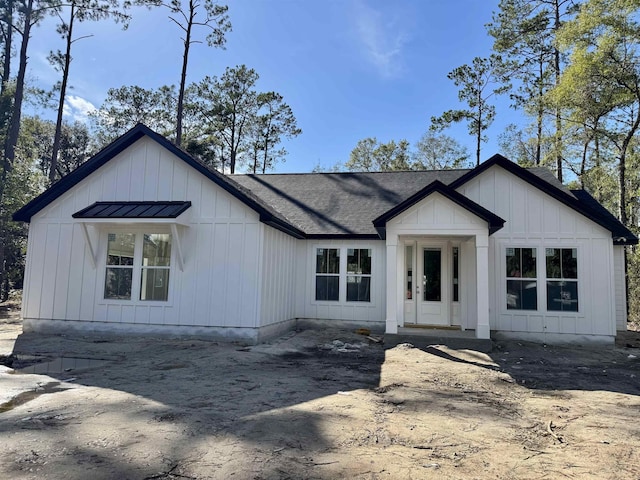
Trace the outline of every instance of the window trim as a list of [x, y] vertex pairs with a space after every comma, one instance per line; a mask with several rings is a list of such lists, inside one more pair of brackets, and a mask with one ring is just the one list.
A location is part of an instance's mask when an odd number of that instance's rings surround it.
[[[315, 262], [313, 270], [314, 274], [314, 292], [313, 297], [316, 302], [339, 302], [341, 295], [341, 273], [343, 270], [342, 261], [341, 248], [320, 246], [313, 249]], [[336, 250], [338, 253], [338, 273], [323, 273], [317, 271], [317, 265], [318, 251], [321, 250]], [[338, 278], [338, 300], [328, 299], [317, 299], [317, 285], [318, 277], [327, 278]]]
[[[347, 257], [347, 267], [345, 273], [345, 301], [350, 304], [357, 303], [362, 303], [371, 304], [371, 282], [373, 271], [373, 249], [354, 246], [352, 247], [346, 247]], [[348, 254], [349, 250], [369, 250], [370, 266], [370, 273], [367, 274], [363, 273], [350, 273], [348, 270]], [[358, 279], [369, 278], [369, 300], [349, 300], [348, 295], [348, 286], [349, 282], [348, 280], [350, 277]]]
[[[134, 225], [128, 226], [120, 225], [116, 227], [112, 225], [105, 225], [98, 230], [99, 238], [98, 242], [99, 246], [98, 255], [99, 262], [96, 284], [97, 305], [145, 306], [155, 306], [172, 307], [174, 303], [174, 288], [176, 273], [178, 269], [176, 265], [178, 253], [175, 247], [175, 241], [172, 229], [168, 225], [154, 224]], [[154, 233], [171, 235], [172, 243], [169, 271], [169, 284], [167, 294], [167, 300], [140, 300], [142, 273], [142, 248], [145, 234], [152, 234]], [[131, 295], [131, 299], [113, 299], [105, 298], [105, 287], [107, 263], [108, 243], [108, 237], [109, 233], [124, 233], [135, 234], [135, 239]]]
[[[581, 306], [580, 275], [581, 270], [580, 265], [580, 246], [573, 244], [569, 245], [544, 245], [545, 262], [544, 263], [544, 275], [543, 279], [544, 283], [544, 290], [545, 304], [544, 302], [545, 311], [553, 314], [568, 315], [576, 315], [581, 313]], [[562, 277], [558, 278], [551, 278], [547, 275], [546, 252], [547, 249], [570, 250], [576, 250], [576, 269], [577, 271], [575, 279]], [[548, 281], [564, 281], [571, 282], [576, 284], [577, 300], [577, 310], [549, 310], [548, 287]], [[562, 266], [562, 258], [560, 261]]]
[[[505, 296], [503, 306], [507, 312], [539, 312], [540, 310], [540, 258], [538, 250], [538, 246], [531, 246], [530, 244], [516, 245], [510, 243], [504, 246], [502, 258], [504, 262], [502, 270], [504, 277], [504, 284], [503, 282]], [[520, 249], [518, 250], [528, 249], [532, 250], [535, 255], [536, 263], [535, 277], [508, 276], [507, 271], [507, 253], [509, 249]], [[509, 308], [508, 303], [508, 290], [507, 286], [509, 281], [520, 281], [518, 282], [528, 281], [536, 283], [536, 309], [516, 308]], [[522, 263], [522, 251], [521, 254], [520, 263]]]
[[[354, 242], [353, 244], [349, 243], [316, 243], [310, 244], [308, 254], [310, 269], [310, 285], [308, 289], [309, 295], [309, 305], [318, 306], [330, 306], [361, 307], [365, 308], [376, 307], [378, 303], [374, 294], [376, 285], [375, 270], [377, 263], [375, 244]], [[347, 249], [367, 249], [371, 251], [371, 259], [372, 265], [370, 279], [370, 301], [347, 301], [347, 288], [346, 277], [354, 274], [347, 274]], [[316, 255], [319, 248], [338, 249], [340, 253], [339, 274], [339, 290], [338, 300], [316, 300], [315, 292], [316, 286]]]

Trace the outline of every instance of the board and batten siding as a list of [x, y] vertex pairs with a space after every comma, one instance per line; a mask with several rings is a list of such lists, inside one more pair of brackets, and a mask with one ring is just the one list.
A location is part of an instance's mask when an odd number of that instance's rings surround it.
[[627, 331], [627, 305], [625, 263], [625, 247], [617, 245], [613, 247], [614, 253], [615, 289], [616, 321], [616, 327], [617, 331]]
[[[530, 333], [541, 338], [546, 335], [601, 336], [611, 337], [615, 335], [616, 313], [613, 246], [611, 232], [516, 176], [497, 166], [480, 174], [458, 189], [462, 194], [506, 220], [504, 227], [489, 237], [489, 260], [491, 280], [489, 284], [491, 329], [503, 332]], [[546, 311], [546, 270], [544, 258], [545, 248], [578, 248], [578, 290], [579, 312], [564, 312]], [[539, 256], [537, 263], [537, 291], [538, 307], [536, 311], [508, 310], [506, 300], [506, 249], [512, 247], [535, 247]]]
[[[368, 326], [383, 329], [386, 315], [386, 282], [385, 278], [386, 262], [385, 241], [379, 240], [298, 240], [297, 245], [296, 306], [296, 316], [300, 319], [335, 320], [343, 324], [356, 325], [364, 327]], [[346, 252], [347, 248], [371, 249], [372, 259], [372, 265], [370, 302], [347, 302], [345, 278]], [[316, 248], [337, 248], [341, 250], [340, 301], [315, 301]]]
[[[260, 242], [261, 227], [258, 214], [168, 151], [150, 139], [143, 137], [35, 215], [30, 222], [23, 308], [23, 315], [28, 325], [31, 320], [62, 322], [86, 322], [101, 323], [107, 331], [109, 325], [120, 325], [120, 331], [138, 325], [165, 327], [193, 327], [190, 331], [197, 332], [208, 327], [237, 328], [253, 328], [258, 327]], [[96, 252], [96, 268], [93, 267], [80, 222], [72, 218], [72, 214], [97, 201], [191, 201], [188, 226], [178, 226], [184, 260], [184, 271], [178, 268], [176, 241], [172, 247], [169, 295], [168, 302], [120, 301], [103, 299], [107, 236], [110, 230], [125, 231], [132, 228], [139, 232], [168, 231], [168, 226], [146, 226], [136, 223], [88, 226], [88, 230]]]
[[296, 282], [297, 240], [290, 236], [267, 225], [261, 225], [263, 231], [262, 266], [262, 280], [260, 296], [260, 326], [267, 326], [295, 319], [296, 289]]

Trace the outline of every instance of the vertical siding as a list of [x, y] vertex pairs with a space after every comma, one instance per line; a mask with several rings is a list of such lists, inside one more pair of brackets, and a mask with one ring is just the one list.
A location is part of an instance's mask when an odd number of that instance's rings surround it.
[[[385, 242], [381, 240], [347, 240], [343, 241], [331, 240], [327, 241], [315, 240], [298, 241], [303, 246], [298, 249], [298, 277], [299, 281], [297, 287], [302, 302], [298, 302], [296, 316], [302, 318], [373, 322], [384, 322], [386, 315], [386, 251]], [[345, 296], [346, 286], [342, 276], [340, 283], [340, 301], [336, 302], [315, 301], [315, 262], [316, 248], [370, 248], [372, 252], [371, 302], [346, 302]], [[347, 253], [341, 250], [341, 259]]]
[[616, 322], [616, 329], [619, 331], [627, 331], [627, 313], [626, 290], [625, 257], [624, 246], [614, 246], [614, 265], [615, 287]]
[[[258, 318], [257, 298], [261, 283], [258, 273], [260, 254], [260, 224], [257, 214], [235, 198], [151, 140], [143, 138], [113, 159], [33, 217], [30, 229], [25, 286], [24, 316], [29, 319], [98, 321], [113, 323], [163, 325], [256, 327]], [[70, 215], [96, 201], [136, 201], [191, 200], [189, 226], [179, 226], [185, 263], [183, 272], [179, 270], [174, 243], [168, 302], [104, 301], [103, 296], [106, 255], [106, 236], [115, 226], [89, 226], [88, 230], [96, 250], [97, 268], [92, 267], [89, 251], [85, 244], [81, 226]], [[147, 227], [138, 232], [167, 231], [167, 226]], [[140, 228], [136, 224], [124, 227], [129, 229]]]
[[260, 301], [260, 325], [264, 326], [288, 320], [295, 318], [296, 290], [296, 282], [297, 240], [268, 226], [263, 226], [262, 287]]
[[[490, 288], [490, 324], [492, 329], [502, 331], [586, 335], [614, 335], [620, 286], [618, 281], [614, 282], [614, 259], [611, 233], [590, 220], [501, 168], [495, 167], [484, 172], [459, 189], [460, 193], [506, 219], [505, 227], [490, 237], [490, 268], [494, 269]], [[544, 248], [578, 248], [578, 287], [579, 313], [547, 311]], [[506, 247], [536, 247], [538, 255], [538, 311], [521, 311], [507, 310], [506, 305], [505, 251]]]

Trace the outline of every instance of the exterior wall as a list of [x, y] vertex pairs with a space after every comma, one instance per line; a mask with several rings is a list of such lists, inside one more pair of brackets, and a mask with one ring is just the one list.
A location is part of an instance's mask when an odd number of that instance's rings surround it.
[[[459, 188], [459, 192], [505, 219], [505, 227], [489, 238], [489, 265], [490, 325], [492, 330], [522, 334], [531, 334], [530, 338], [545, 340], [578, 340], [596, 336], [610, 342], [615, 334], [614, 254], [611, 233], [590, 220], [501, 168], [495, 167], [486, 171]], [[536, 247], [539, 256], [543, 256], [546, 248], [578, 248], [578, 287], [579, 313], [547, 311], [546, 302], [546, 274], [544, 257], [537, 259], [537, 311], [506, 310], [506, 251], [507, 247]]]
[[625, 255], [624, 246], [613, 246], [614, 256], [615, 294], [616, 316], [616, 331], [627, 331], [627, 309], [626, 286], [625, 263]]
[[[384, 241], [380, 240], [298, 240], [297, 246], [296, 307], [296, 315], [303, 326], [308, 319], [314, 319], [322, 321], [328, 320], [327, 325], [345, 325], [383, 329], [385, 318], [385, 295], [386, 289], [385, 272], [386, 266]], [[341, 276], [340, 287], [340, 301], [315, 301], [316, 248], [341, 248], [341, 273], [346, 268], [346, 250], [342, 250], [348, 248], [370, 248], [372, 252], [372, 265], [370, 302], [347, 302], [345, 297], [346, 285]]]
[[267, 225], [262, 225], [262, 279], [260, 295], [260, 316], [259, 321], [261, 327], [280, 325], [280, 327], [271, 327], [273, 329], [287, 328], [295, 323], [296, 287], [297, 247], [298, 240]]
[[[131, 331], [206, 332], [229, 336], [246, 336], [242, 329], [254, 329], [258, 324], [260, 278], [259, 273], [261, 223], [256, 213], [152, 140], [143, 138], [103, 166], [34, 216], [30, 226], [23, 307], [26, 328], [45, 329], [49, 327]], [[88, 230], [96, 252], [96, 268], [92, 264], [91, 257], [83, 236], [81, 224], [72, 218], [72, 214], [96, 201], [191, 201], [189, 226], [178, 226], [185, 264], [182, 272], [178, 267], [176, 241], [173, 241], [168, 302], [123, 301], [103, 300], [107, 233], [117, 227], [126, 229], [139, 228], [141, 224], [89, 226]], [[169, 226], [146, 226], [143, 231], [153, 233]]]
[[[388, 249], [395, 250], [398, 259], [396, 267], [387, 272], [387, 282], [402, 285], [404, 281], [404, 242], [408, 240], [426, 240], [430, 238], [437, 238], [456, 241], [460, 246], [460, 301], [458, 306], [460, 317], [458, 323], [465, 329], [477, 329], [477, 293], [476, 264], [477, 260], [476, 239], [487, 237], [487, 226], [486, 222], [456, 203], [436, 192], [416, 204], [389, 221], [386, 227], [387, 237], [386, 244]], [[400, 290], [388, 293], [387, 332], [395, 333], [389, 329], [397, 325], [404, 326], [404, 287]]]

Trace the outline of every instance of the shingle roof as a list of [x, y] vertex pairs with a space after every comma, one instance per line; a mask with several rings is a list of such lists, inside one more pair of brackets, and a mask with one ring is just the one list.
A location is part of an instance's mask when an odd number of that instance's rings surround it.
[[437, 180], [447, 185], [469, 170], [445, 170], [443, 171], [414, 171], [374, 173], [320, 173], [298, 174], [235, 175], [231, 178], [269, 204], [290, 222], [311, 237], [338, 235], [378, 237], [372, 221]]
[[585, 190], [572, 190], [573, 195], [592, 212], [595, 217], [599, 217], [595, 221], [606, 228], [611, 231], [614, 240], [614, 244], [621, 245], [634, 245], [638, 243], [638, 238], [613, 215]]
[[134, 201], [132, 202], [97, 202], [73, 214], [72, 218], [176, 218], [191, 206], [191, 201], [182, 202], [178, 201], [169, 202], [157, 201], [150, 202]]

